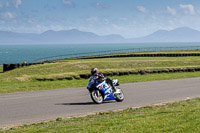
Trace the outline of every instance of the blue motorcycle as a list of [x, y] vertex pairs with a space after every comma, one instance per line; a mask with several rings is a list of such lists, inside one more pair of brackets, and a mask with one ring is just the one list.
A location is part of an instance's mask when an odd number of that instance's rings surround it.
[[100, 83], [94, 83], [93, 79], [88, 82], [88, 86], [92, 86], [87, 90], [89, 90], [91, 98], [92, 99], [94, 103], [100, 104], [104, 102], [102, 101], [112, 100], [116, 100], [118, 102], [122, 102], [124, 99], [124, 95], [123, 91], [119, 88], [119, 84], [117, 79], [113, 79], [112, 81], [116, 91], [114, 93], [112, 87], [105, 81], [107, 80], [104, 80]]

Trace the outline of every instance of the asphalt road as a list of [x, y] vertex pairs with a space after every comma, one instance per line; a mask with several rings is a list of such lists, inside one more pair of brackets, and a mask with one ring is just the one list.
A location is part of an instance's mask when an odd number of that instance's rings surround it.
[[168, 80], [160, 81], [145, 82], [135, 83], [129, 83], [120, 85], [123, 90], [125, 94], [125, 99], [123, 102], [119, 103], [115, 101], [110, 101], [100, 105], [93, 104], [91, 99], [89, 93], [85, 87], [77, 88], [72, 88], [52, 90], [31, 92], [16, 93], [4, 94], [0, 94], [0, 127], [4, 127], [24, 124], [26, 123], [30, 123], [55, 119], [59, 117], [66, 117], [75, 116], [93, 113], [126, 108], [131, 107], [145, 106], [146, 105], [178, 100], [184, 99], [187, 97], [193, 98], [194, 97], [200, 97], [200, 78], [191, 78], [189, 79]]

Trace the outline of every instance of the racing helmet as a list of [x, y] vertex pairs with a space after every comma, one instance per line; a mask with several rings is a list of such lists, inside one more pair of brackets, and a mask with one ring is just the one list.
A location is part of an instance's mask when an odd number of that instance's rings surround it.
[[94, 75], [98, 73], [98, 69], [96, 68], [92, 68], [91, 71], [91, 75]]

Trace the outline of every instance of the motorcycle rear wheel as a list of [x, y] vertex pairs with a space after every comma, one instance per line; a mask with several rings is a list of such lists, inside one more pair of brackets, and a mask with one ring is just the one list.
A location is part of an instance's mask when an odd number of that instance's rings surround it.
[[104, 100], [102, 95], [99, 90], [92, 90], [90, 94], [91, 98], [92, 99], [94, 103], [99, 104], [103, 103], [103, 99]]

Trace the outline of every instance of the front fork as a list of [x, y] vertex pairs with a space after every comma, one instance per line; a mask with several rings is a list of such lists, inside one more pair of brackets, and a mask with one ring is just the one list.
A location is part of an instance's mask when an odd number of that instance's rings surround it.
[[96, 92], [97, 97], [101, 96], [100, 95], [100, 93], [97, 89]]

